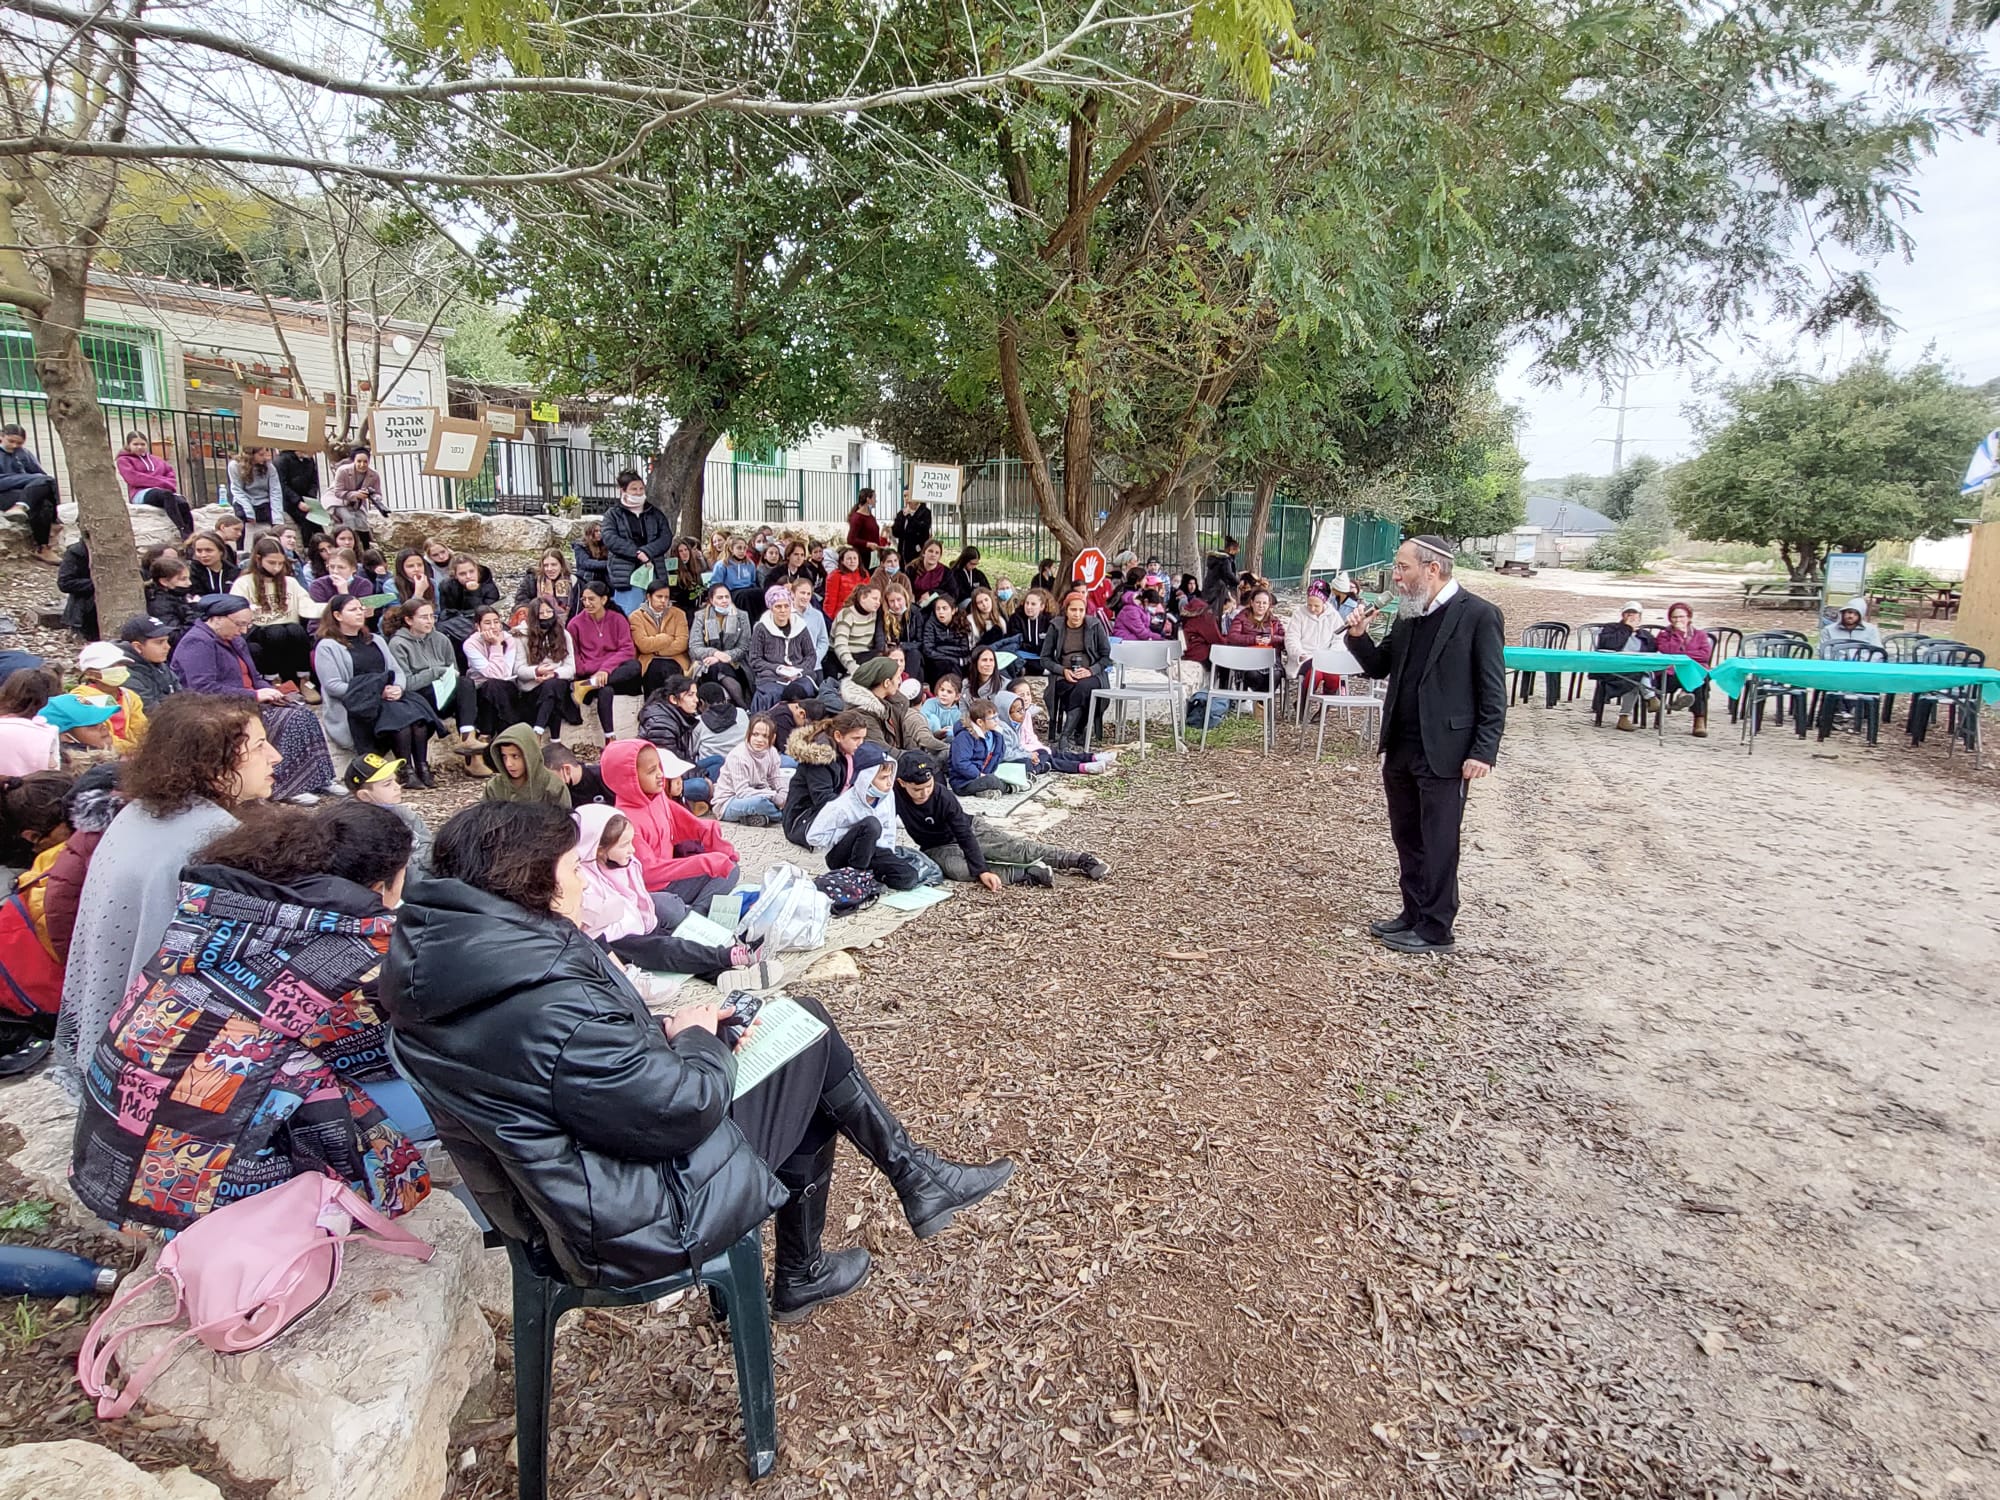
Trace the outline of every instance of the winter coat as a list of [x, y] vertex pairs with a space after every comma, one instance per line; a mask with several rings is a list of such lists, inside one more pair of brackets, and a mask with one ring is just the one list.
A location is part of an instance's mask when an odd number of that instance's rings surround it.
[[691, 762], [696, 759], [693, 743], [696, 728], [700, 721], [698, 715], [689, 714], [671, 701], [663, 691], [648, 696], [642, 707], [637, 722], [638, 735], [643, 739], [683, 760]]
[[481, 564], [475, 588], [468, 590], [453, 575], [435, 584], [437, 606], [441, 621], [456, 617], [461, 618], [470, 626], [481, 608], [499, 605], [499, 591], [489, 569]]
[[1287, 675], [1297, 678], [1307, 661], [1325, 662], [1348, 655], [1341, 641], [1346, 633], [1346, 623], [1335, 607], [1330, 606], [1317, 616], [1304, 606], [1291, 616], [1284, 637], [1283, 659]]
[[[787, 631], [781, 632], [767, 613], [751, 631], [747, 664], [758, 689], [775, 691], [801, 678], [816, 680], [820, 657], [805, 626], [795, 618]], [[798, 669], [798, 675], [789, 677], [781, 674], [780, 669], [786, 666]]]
[[692, 1026], [671, 1040], [609, 957], [574, 923], [547, 913], [536, 914], [459, 881], [435, 880], [412, 885], [401, 909], [381, 987], [401, 1063], [425, 1095], [442, 1138], [481, 1209], [503, 1235], [546, 1248], [566, 1280], [582, 1286], [634, 1287], [699, 1265], [743, 1236], [789, 1197], [728, 1118], [735, 1059], [712, 1033]]
[[654, 660], [664, 658], [684, 675], [691, 675], [692, 669], [688, 653], [689, 639], [689, 619], [678, 606], [670, 605], [663, 616], [656, 616], [650, 606], [644, 606], [631, 612], [628, 618], [629, 628], [642, 672], [648, 669]]
[[[1233, 647], [1256, 648], [1262, 645], [1277, 649], [1282, 660], [1285, 644], [1285, 628], [1283, 620], [1274, 614], [1270, 616], [1260, 625], [1246, 608], [1234, 618], [1227, 633], [1226, 644]], [[1260, 642], [1257, 637], [1261, 633], [1267, 635], [1269, 640]]]
[[218, 1207], [329, 1167], [390, 1216], [406, 1213], [428, 1196], [431, 1182], [420, 1152], [367, 1095], [367, 1080], [394, 1077], [372, 992], [396, 921], [373, 891], [330, 875], [311, 875], [289, 888], [226, 867], [194, 865], [182, 872], [177, 913], [143, 966], [140, 984], [118, 1007], [104, 1036], [88, 1051], [69, 1185], [93, 1212], [116, 1223], [179, 1230]]
[[193, 589], [173, 589], [157, 584], [148, 584], [145, 593], [147, 613], [167, 624], [172, 631], [172, 638], [177, 644], [189, 629], [203, 618]]
[[611, 580], [611, 565], [609, 557], [599, 558], [592, 556], [583, 542], [579, 540], [571, 543], [573, 571], [576, 588], [579, 592], [583, 584], [595, 580], [609, 584]]
[[712, 608], [704, 607], [691, 618], [689, 655], [691, 660], [703, 653], [719, 652], [734, 666], [742, 666], [746, 658], [749, 644], [750, 621], [744, 611], [733, 608], [725, 615], [718, 615]]
[[362, 533], [370, 530], [370, 509], [387, 517], [382, 475], [371, 467], [365, 474], [359, 473], [351, 462], [340, 465], [334, 472], [332, 484], [332, 503], [329, 507], [329, 515], [335, 527], [348, 526]]
[[721, 584], [734, 593], [758, 586], [761, 570], [754, 559], [727, 557], [718, 562], [710, 573], [709, 585]]
[[66, 961], [79, 913], [82, 890], [95, 852], [111, 822], [125, 804], [116, 788], [107, 787], [74, 795], [70, 800], [71, 837], [65, 841], [49, 869], [44, 886], [44, 927], [57, 960]]
[[967, 784], [981, 777], [994, 774], [1001, 762], [1005, 748], [1002, 736], [996, 732], [976, 736], [969, 726], [962, 724], [952, 737], [949, 754], [948, 773], [952, 791], [963, 790]]
[[166, 697], [182, 689], [181, 685], [169, 663], [153, 663], [137, 657], [127, 648], [127, 655], [130, 659], [127, 683], [140, 697], [145, 707], [151, 711]]
[[514, 659], [516, 685], [524, 691], [531, 691], [539, 684], [535, 669], [539, 666], [552, 666], [555, 677], [561, 680], [572, 680], [576, 675], [576, 654], [572, 637], [564, 630], [555, 633], [554, 643], [561, 648], [561, 657], [539, 661], [531, 660], [525, 637], [525, 630], [518, 630], [509, 634], [517, 648]]
[[31, 450], [24, 446], [10, 453], [0, 448], [0, 494], [11, 493], [25, 488], [36, 479], [48, 476]]
[[56, 586], [64, 596], [63, 623], [65, 627], [78, 633], [87, 641], [94, 641], [100, 636], [94, 584], [87, 544], [80, 539], [64, 548], [56, 577]]
[[909, 749], [920, 749], [941, 756], [948, 748], [948, 740], [932, 728], [922, 711], [898, 694], [882, 699], [871, 689], [859, 685], [850, 678], [838, 684], [842, 706], [862, 713], [869, 718], [868, 738], [896, 753]]
[[1181, 624], [1184, 658], [1189, 661], [1206, 664], [1213, 645], [1228, 644], [1218, 618], [1206, 601], [1199, 597], [1191, 597], [1185, 602]]
[[1113, 638], [1130, 641], [1152, 641], [1172, 637], [1174, 627], [1171, 617], [1164, 614], [1155, 615], [1133, 594], [1128, 596], [1113, 621], [1110, 632]]
[[852, 771], [851, 763], [839, 757], [830, 740], [815, 735], [809, 726], [794, 729], [786, 741], [785, 753], [797, 762], [783, 811], [783, 829], [789, 841], [804, 848], [807, 844], [807, 831], [820, 809], [843, 793]]
[[849, 572], [843, 569], [837, 569], [827, 578], [823, 601], [826, 618], [836, 620], [851, 596], [868, 577], [864, 571]]
[[898, 782], [894, 795], [896, 815], [918, 848], [927, 851], [955, 843], [963, 854], [972, 879], [977, 880], [988, 868], [971, 818], [951, 788], [935, 781], [930, 796], [921, 804], [914, 802]]
[[[319, 711], [323, 729], [329, 741], [341, 749], [356, 751], [348, 704], [349, 689], [355, 678], [353, 653], [348, 643], [330, 637], [318, 640], [313, 651], [313, 670], [324, 698]], [[406, 687], [404, 670], [392, 650], [380, 649], [389, 682]], [[371, 703], [379, 706], [382, 688], [378, 683], [369, 695]], [[363, 709], [364, 723], [371, 722], [374, 707]], [[382, 641], [376, 637], [375, 643], [379, 649]]]
[[932, 537], [933, 517], [928, 505], [920, 504], [915, 511], [899, 510], [892, 519], [891, 528], [899, 556], [907, 567], [914, 567], [920, 560], [924, 547]]
[[885, 651], [887, 642], [883, 619], [879, 607], [873, 614], [863, 614], [850, 603], [847, 607], [840, 609], [829, 632], [830, 648], [843, 673], [851, 674], [862, 662]]
[[960, 620], [955, 616], [951, 624], [941, 624], [931, 611], [925, 611], [916, 628], [916, 645], [923, 657], [927, 680], [933, 682], [947, 672], [963, 674], [970, 662], [975, 650], [972, 635], [957, 628]]
[[174, 674], [188, 691], [248, 697], [270, 685], [256, 669], [243, 636], [227, 640], [217, 636], [206, 622], [191, 626], [176, 645], [170, 659]]
[[608, 673], [626, 662], [634, 661], [637, 655], [631, 629], [626, 617], [614, 610], [607, 609], [601, 618], [594, 619], [582, 611], [568, 621], [566, 628], [574, 643], [575, 674], [580, 677], [589, 677], [600, 671]]
[[632, 572], [641, 565], [638, 553], [645, 552], [657, 577], [670, 565], [673, 540], [671, 524], [663, 511], [648, 502], [635, 512], [616, 500], [602, 513], [601, 536], [609, 556], [609, 579], [616, 590], [629, 589]]

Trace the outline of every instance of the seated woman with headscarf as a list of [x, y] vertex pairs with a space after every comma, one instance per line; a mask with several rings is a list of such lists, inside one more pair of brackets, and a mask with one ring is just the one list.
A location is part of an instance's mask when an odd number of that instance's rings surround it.
[[[1655, 634], [1655, 647], [1662, 653], [1687, 656], [1706, 668], [1713, 665], [1713, 642], [1707, 632], [1693, 628], [1691, 606], [1684, 602], [1677, 602], [1669, 607], [1667, 628]], [[1674, 707], [1693, 706], [1692, 737], [1707, 737], [1707, 721], [1711, 684], [1705, 680], [1692, 693], [1677, 692], [1673, 700]]]
[[251, 600], [236, 594], [217, 594], [202, 601], [202, 618], [190, 626], [172, 650], [171, 669], [183, 688], [190, 692], [254, 699], [272, 744], [282, 756], [274, 797], [280, 800], [325, 790], [333, 781], [333, 763], [319, 719], [308, 706], [286, 696], [256, 669], [245, 638], [250, 625]]

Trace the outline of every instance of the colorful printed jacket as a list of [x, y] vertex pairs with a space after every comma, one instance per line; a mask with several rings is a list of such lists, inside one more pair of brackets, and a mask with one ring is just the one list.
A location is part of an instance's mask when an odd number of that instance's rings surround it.
[[335, 877], [315, 874], [291, 889], [221, 866], [189, 866], [175, 918], [89, 1056], [70, 1175], [72, 1188], [92, 1211], [115, 1223], [177, 1230], [215, 1209], [310, 1171], [331, 1170], [391, 1216], [407, 1212], [429, 1194], [430, 1180], [419, 1151], [369, 1097], [366, 1081], [394, 1076], [374, 995], [395, 920], [371, 891]]

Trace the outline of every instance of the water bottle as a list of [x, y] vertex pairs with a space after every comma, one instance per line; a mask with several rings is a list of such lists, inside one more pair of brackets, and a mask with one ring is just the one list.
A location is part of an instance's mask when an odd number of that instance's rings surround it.
[[72, 1253], [35, 1247], [0, 1245], [0, 1295], [23, 1295], [53, 1298], [107, 1292], [117, 1283], [119, 1271]]

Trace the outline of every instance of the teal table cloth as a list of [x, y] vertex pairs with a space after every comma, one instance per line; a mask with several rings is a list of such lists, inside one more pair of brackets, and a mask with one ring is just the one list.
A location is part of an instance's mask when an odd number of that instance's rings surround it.
[[1816, 691], [1879, 694], [1909, 694], [1976, 685], [1985, 704], [2000, 704], [2000, 669], [1908, 663], [1748, 657], [1732, 657], [1715, 667], [1710, 677], [1726, 696], [1738, 697], [1746, 677]]
[[1686, 655], [1653, 652], [1643, 653], [1602, 652], [1507, 645], [1503, 651], [1506, 669], [1550, 673], [1579, 672], [1601, 675], [1633, 676], [1672, 668], [1684, 690], [1697, 688], [1710, 675], [1703, 666]]

